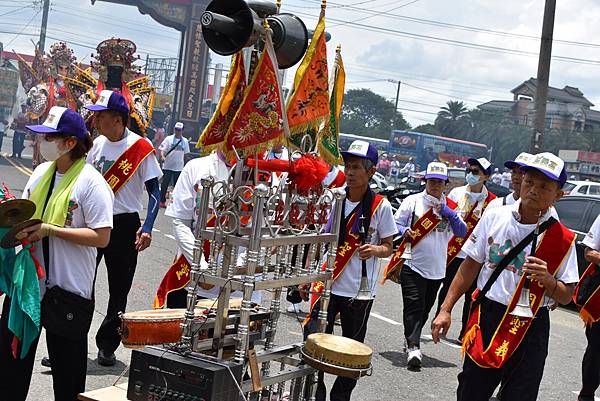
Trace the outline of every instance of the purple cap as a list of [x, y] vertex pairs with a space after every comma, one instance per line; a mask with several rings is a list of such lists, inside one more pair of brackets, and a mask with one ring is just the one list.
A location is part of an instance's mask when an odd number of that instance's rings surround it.
[[96, 104], [84, 106], [87, 109], [95, 112], [108, 110], [118, 112], [122, 112], [129, 113], [130, 109], [126, 100], [120, 93], [108, 90], [103, 90], [95, 103]]
[[46, 119], [42, 125], [27, 125], [26, 127], [35, 133], [42, 134], [54, 134], [77, 137], [82, 140], [86, 138], [88, 131], [82, 116], [79, 113], [64, 107], [53, 106], [50, 110]]
[[342, 151], [341, 153], [344, 160], [350, 156], [355, 156], [368, 159], [376, 166], [378, 162], [378, 154], [377, 150], [375, 146], [366, 141], [359, 140], [355, 140], [349, 147], [347, 151]]
[[533, 159], [527, 164], [521, 167], [521, 171], [536, 170], [542, 173], [547, 177], [552, 180], [559, 182], [561, 189], [567, 179], [567, 175], [564, 161], [557, 156], [549, 152], [543, 152], [535, 155]]
[[535, 156], [531, 154], [526, 152], [522, 152], [513, 160], [506, 161], [504, 164], [505, 167], [511, 169], [518, 167], [520, 168], [526, 166], [529, 162], [533, 160]]
[[477, 159], [473, 158], [468, 159], [468, 164], [470, 165], [474, 165], [479, 166], [486, 176], [487, 175], [491, 175], [491, 169], [492, 165], [491, 164], [487, 159], [482, 157]]
[[448, 174], [447, 167], [444, 163], [438, 162], [432, 162], [428, 164], [425, 176], [425, 179], [439, 179], [444, 181], [448, 180]]

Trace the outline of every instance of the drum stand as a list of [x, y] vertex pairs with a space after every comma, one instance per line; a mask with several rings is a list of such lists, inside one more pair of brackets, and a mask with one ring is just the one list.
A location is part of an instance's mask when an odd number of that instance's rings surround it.
[[[338, 234], [345, 193], [339, 190], [310, 193], [302, 196], [288, 186], [270, 188], [263, 184], [248, 187], [243, 180], [241, 167], [229, 182], [215, 182], [209, 178], [202, 179], [198, 202], [201, 213], [197, 226], [194, 259], [191, 265], [191, 280], [188, 289], [187, 307], [179, 350], [183, 352], [207, 352], [217, 358], [224, 358], [224, 349], [235, 347], [234, 360], [243, 366], [242, 373], [254, 369], [260, 375], [249, 380], [245, 374], [236, 378], [247, 400], [273, 401], [282, 399], [284, 393], [289, 391], [289, 401], [313, 401], [317, 379], [316, 370], [302, 362], [301, 350], [304, 343], [277, 345], [275, 339], [280, 311], [282, 290], [286, 287], [322, 281], [325, 285], [321, 297], [319, 320], [319, 332], [325, 329]], [[211, 340], [199, 340], [197, 334], [202, 328], [203, 323], [194, 320], [194, 307], [196, 303], [196, 287], [201, 284], [210, 284], [220, 288], [214, 321], [214, 334]], [[251, 301], [254, 291], [270, 290], [272, 297], [269, 308], [256, 310]], [[243, 295], [239, 317], [232, 317], [227, 309], [232, 291], [241, 291]], [[211, 247], [208, 269], [200, 269], [204, 240], [210, 241]], [[323, 254], [326, 243], [329, 247], [325, 271], [315, 256]], [[215, 227], [207, 227], [206, 210], [213, 210], [216, 218]], [[325, 224], [335, 202], [331, 233], [324, 233]], [[297, 247], [296, 262], [292, 263], [293, 247]], [[306, 251], [310, 261], [303, 266], [303, 256]], [[238, 262], [240, 254], [245, 254], [241, 268]], [[278, 369], [272, 369], [272, 364], [279, 364]], [[262, 270], [262, 278], [255, 278]], [[208, 200], [212, 194], [212, 205]], [[244, 165], [241, 159], [237, 165]]]

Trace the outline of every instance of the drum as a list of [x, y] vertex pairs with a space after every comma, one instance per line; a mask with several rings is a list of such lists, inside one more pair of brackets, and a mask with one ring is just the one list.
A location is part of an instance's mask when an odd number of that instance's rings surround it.
[[[145, 310], [125, 313], [121, 315], [121, 340], [123, 345], [128, 348], [141, 348], [148, 345], [155, 345], [167, 343], [174, 343], [179, 341], [181, 337], [182, 331], [181, 325], [184, 320], [185, 309], [158, 309], [154, 310]], [[203, 310], [196, 310], [196, 317], [203, 316]]]
[[372, 354], [372, 349], [363, 343], [345, 337], [322, 333], [317, 333], [309, 335], [301, 351], [304, 361], [309, 365], [318, 370], [339, 376], [357, 379], [360, 377], [372, 374], [372, 366], [371, 362]]

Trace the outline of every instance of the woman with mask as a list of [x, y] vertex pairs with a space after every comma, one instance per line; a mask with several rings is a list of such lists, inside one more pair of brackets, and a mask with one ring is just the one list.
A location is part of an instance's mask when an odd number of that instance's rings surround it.
[[[487, 206], [496, 196], [487, 189], [485, 185], [486, 181], [490, 178], [492, 171], [491, 164], [487, 159], [483, 158], [475, 159], [471, 158], [468, 162], [465, 186], [455, 188], [448, 193], [448, 198], [457, 203], [457, 212], [460, 216], [467, 226], [467, 233], [464, 238], [456, 237], [451, 238], [448, 244], [447, 254], [447, 268], [445, 277], [440, 291], [438, 297], [438, 308], [436, 315], [439, 313], [439, 308], [443, 303], [449, 288], [460, 265], [465, 257], [462, 247], [473, 231]], [[465, 296], [462, 319], [462, 328], [457, 341], [461, 343], [465, 325], [467, 323], [472, 290], [468, 290]]]
[[[53, 107], [43, 125], [28, 126], [39, 138], [41, 155], [48, 161], [35, 169], [24, 190], [23, 196], [36, 204], [35, 218], [42, 219], [42, 223], [23, 230], [16, 235], [16, 239], [30, 242], [35, 247], [34, 255], [46, 274], [37, 287], [35, 282], [27, 288], [38, 294], [41, 302], [41, 322], [46, 331], [46, 342], [52, 365], [54, 399], [58, 401], [76, 401], [78, 393], [85, 391], [87, 363], [87, 335], [93, 312], [93, 296], [96, 271], [96, 247], [104, 247], [109, 241], [112, 224], [113, 194], [106, 181], [92, 166], [85, 163], [85, 156], [93, 143], [82, 118], [78, 113], [62, 107]], [[9, 327], [12, 300], [6, 299], [3, 306], [0, 329], [0, 364], [2, 371], [0, 378], [0, 393], [3, 399], [14, 401], [24, 401], [27, 397], [39, 335], [34, 332], [34, 339], [25, 351], [17, 341]]]

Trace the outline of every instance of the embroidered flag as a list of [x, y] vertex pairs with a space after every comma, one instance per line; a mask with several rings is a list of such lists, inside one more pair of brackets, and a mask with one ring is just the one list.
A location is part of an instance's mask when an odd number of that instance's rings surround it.
[[203, 131], [199, 140], [196, 145], [197, 148], [202, 148], [201, 153], [205, 155], [211, 152], [214, 148], [224, 144], [229, 127], [239, 107], [246, 88], [246, 77], [242, 52], [240, 52], [234, 55], [228, 78], [216, 109], [210, 121]]
[[297, 69], [293, 87], [287, 100], [286, 112], [291, 134], [290, 141], [299, 148], [303, 137], [308, 131], [316, 132], [322, 123], [327, 120], [330, 112], [329, 99], [329, 90], [325, 25], [324, 8], [322, 8], [321, 16], [318, 23], [307, 51], [300, 65]]
[[281, 91], [278, 74], [277, 63], [271, 37], [271, 30], [267, 29], [265, 37], [265, 46], [250, 83], [245, 91], [244, 97], [230, 125], [226, 135], [226, 152], [232, 152], [234, 147], [239, 154], [248, 155], [268, 149], [275, 143], [281, 140], [283, 135], [289, 131], [285, 116]]
[[320, 155], [329, 163], [333, 165], [338, 165], [343, 164], [343, 159], [339, 147], [339, 125], [341, 112], [343, 101], [345, 85], [345, 72], [343, 62], [341, 56], [341, 47], [339, 44], [336, 50], [336, 57], [333, 69], [333, 73], [329, 104], [330, 110], [330, 114], [328, 119], [319, 133], [317, 144]]

